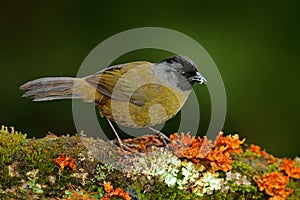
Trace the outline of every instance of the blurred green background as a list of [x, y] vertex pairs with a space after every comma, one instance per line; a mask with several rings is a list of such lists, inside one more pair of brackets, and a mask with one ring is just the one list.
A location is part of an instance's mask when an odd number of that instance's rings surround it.
[[[156, 3], [152, 1], [127, 1], [112, 2], [104, 1], [0, 1], [0, 18], [1, 26], [0, 37], [1, 85], [0, 123], [10, 126], [27, 133], [29, 136], [42, 137], [49, 131], [56, 133], [76, 133], [73, 122], [71, 101], [63, 101], [36, 103], [20, 97], [22, 93], [18, 88], [24, 82], [44, 76], [75, 76], [79, 67], [87, 54], [102, 41], [115, 34], [128, 29], [149, 26], [163, 27], [176, 30], [188, 35], [198, 41], [212, 57], [221, 72], [226, 89], [228, 102], [226, 122], [224, 128], [225, 133], [239, 133], [242, 137], [246, 137], [248, 143], [259, 144], [270, 152], [280, 156], [294, 156], [299, 155], [300, 145], [299, 120], [300, 106], [300, 85], [298, 81], [300, 72], [300, 1], [285, 1], [281, 3], [272, 1], [221, 1], [217, 2], [199, 1], [161, 1]], [[156, 61], [164, 57], [164, 52], [155, 55], [147, 53], [130, 54], [132, 58], [124, 56], [117, 61], [144, 60]], [[205, 132], [209, 119], [209, 109], [204, 110], [200, 131]], [[204, 105], [209, 105], [209, 99], [204, 98]]]

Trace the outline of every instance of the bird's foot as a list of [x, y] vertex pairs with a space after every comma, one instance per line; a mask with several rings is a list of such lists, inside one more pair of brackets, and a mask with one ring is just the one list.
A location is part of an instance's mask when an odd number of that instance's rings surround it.
[[166, 147], [168, 147], [168, 143], [172, 142], [171, 141], [165, 134], [151, 127], [147, 127], [148, 129], [149, 130], [154, 133], [158, 135], [158, 136], [162, 141]]
[[124, 144], [124, 142], [117, 141], [113, 140], [112, 142], [111, 140], [111, 144], [116, 146], [120, 148], [124, 156], [127, 157], [129, 155], [142, 155], [141, 153], [136, 150], [133, 149], [139, 149], [140, 147], [138, 145], [134, 144]]

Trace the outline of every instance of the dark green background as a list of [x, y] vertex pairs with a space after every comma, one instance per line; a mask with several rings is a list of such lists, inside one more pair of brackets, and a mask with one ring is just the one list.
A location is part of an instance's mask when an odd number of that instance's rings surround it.
[[[0, 1], [0, 22], [1, 26], [0, 39], [1, 85], [0, 123], [10, 126], [27, 133], [31, 136], [44, 136], [49, 130], [58, 133], [72, 133], [76, 131], [73, 124], [71, 101], [62, 101], [38, 103], [33, 103], [29, 100], [20, 98], [21, 92], [18, 88], [22, 83], [35, 78], [46, 76], [75, 76], [80, 65], [87, 54], [100, 42], [117, 33], [133, 28], [149, 26], [163, 27], [176, 30], [188, 35], [196, 40], [204, 47], [214, 60], [222, 75], [226, 89], [228, 102], [226, 123], [224, 129], [226, 133], [239, 133], [242, 137], [246, 137], [248, 143], [259, 144], [270, 152], [280, 156], [294, 156], [299, 155], [299, 142], [300, 86], [298, 79], [300, 72], [300, 1], [283, 1], [279, 3], [272, 1], [235, 1], [226, 2], [222, 1], [209, 3], [204, 1], [121, 1], [117, 2], [101, 1]], [[131, 57], [119, 58], [119, 62], [140, 59], [154, 61], [161, 59], [165, 53], [150, 54], [139, 53]], [[203, 121], [200, 131], [204, 134], [209, 118], [209, 113], [205, 112], [202, 117]], [[210, 101], [204, 98], [203, 104], [208, 105]], [[195, 89], [201, 91], [200, 86]]]

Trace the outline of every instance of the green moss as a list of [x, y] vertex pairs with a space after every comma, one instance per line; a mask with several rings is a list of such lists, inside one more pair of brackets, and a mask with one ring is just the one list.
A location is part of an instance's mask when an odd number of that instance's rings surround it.
[[[6, 188], [6, 186], [11, 186], [16, 184], [21, 180], [20, 175], [17, 169], [16, 170], [17, 164], [15, 161], [15, 158], [18, 153], [26, 142], [26, 134], [23, 134], [19, 133], [12, 128], [10, 133], [8, 129], [9, 128], [2, 126], [0, 132], [0, 174], [2, 174], [0, 177], [1, 189]], [[13, 179], [11, 178], [14, 177]]]
[[243, 156], [250, 157], [259, 158], [262, 156], [260, 154], [253, 152], [249, 149], [246, 149], [244, 153], [243, 152]]
[[85, 186], [84, 186], [87, 192], [90, 193], [95, 193], [92, 195], [90, 195], [94, 198], [99, 199], [97, 198], [101, 199], [102, 196], [105, 192], [103, 186], [104, 182], [108, 181], [108, 177], [112, 175], [115, 170], [114, 169], [111, 165], [107, 164], [101, 164], [99, 163], [96, 168], [94, 176], [91, 178], [89, 180]]
[[300, 198], [300, 180], [297, 181], [293, 179], [290, 179], [287, 185], [287, 188], [290, 188], [294, 190], [294, 191], [291, 195], [287, 197], [287, 200], [299, 200]]
[[278, 172], [279, 171], [278, 166], [279, 168], [279, 163], [277, 162], [278, 163], [274, 163], [269, 165], [267, 170], [264, 172], [267, 173]]
[[[86, 152], [85, 147], [80, 142], [80, 138], [77, 136], [71, 137], [67, 136], [57, 137], [46, 137], [42, 139], [26, 139], [26, 136], [13, 130], [10, 133], [6, 127], [2, 126], [0, 133], [0, 170], [1, 174], [0, 179], [0, 189], [5, 192], [5, 196], [20, 199], [27, 199], [32, 195], [39, 194], [41, 197], [43, 194], [58, 195], [64, 192], [64, 188], [67, 188], [69, 183], [76, 183], [81, 184], [79, 180], [72, 176], [73, 170], [67, 167], [62, 172], [53, 160], [61, 153], [69, 155], [76, 159], [78, 152]], [[85, 164], [92, 165], [91, 169], [95, 167], [93, 162], [86, 161]], [[12, 189], [17, 186], [23, 188], [17, 192]], [[36, 170], [35, 174], [31, 173]], [[76, 164], [79, 163], [75, 160]], [[18, 195], [22, 194], [21, 197]]]
[[155, 188], [154, 186], [153, 190], [145, 193], [143, 193], [143, 191], [139, 189], [137, 189], [138, 196], [139, 196], [141, 200], [166, 200], [164, 199], [173, 200], [179, 200], [177, 199], [184, 200], [198, 199], [200, 198], [190, 192], [182, 190], [180, 190], [175, 187], [169, 187], [164, 183], [162, 183], [158, 180], [154, 182]]
[[233, 184], [230, 186], [230, 190], [229, 194], [235, 196], [238, 194], [239, 199], [262, 199], [264, 195], [263, 193], [259, 192], [257, 186], [255, 185], [246, 186], [244, 185], [237, 185]]
[[259, 199], [262, 200], [267, 200], [268, 198], [267, 196], [260, 192], [256, 191], [256, 187], [251, 188], [247, 187], [248, 188], [239, 187], [241, 186], [235, 187], [233, 185], [232, 189], [231, 189], [227, 192], [217, 191], [213, 193], [215, 194], [209, 195], [205, 195], [204, 194], [203, 199], [208, 200], [225, 200], [223, 199], [230, 200], [253, 200]]
[[16, 152], [18, 152], [22, 147], [22, 146], [26, 141], [26, 134], [23, 134], [19, 133], [12, 128], [11, 127], [11, 132], [9, 132], [7, 127], [2, 126], [0, 132], [0, 165], [3, 166], [6, 164], [10, 164], [12, 161]]
[[137, 194], [138, 192], [139, 199], [144, 200], [157, 200], [155, 199], [162, 200], [166, 199], [175, 200], [195, 200], [193, 199], [202, 200], [224, 200], [222, 199], [231, 200], [235, 200], [237, 199], [242, 200], [246, 200], [253, 199], [251, 200], [260, 199], [268, 199], [266, 195], [258, 191], [256, 186], [233, 185], [231, 185], [229, 190], [225, 192], [226, 191], [215, 191], [212, 195], [208, 195], [198, 196], [188, 191], [180, 190], [175, 187], [167, 187], [167, 185], [158, 181], [154, 182], [155, 187], [151, 191], [144, 193], [142, 189], [136, 188]]
[[253, 167], [248, 164], [244, 163], [241, 161], [234, 161], [231, 166], [232, 166], [232, 171], [235, 171], [247, 176], [250, 180], [256, 175], [258, 175], [258, 173]]

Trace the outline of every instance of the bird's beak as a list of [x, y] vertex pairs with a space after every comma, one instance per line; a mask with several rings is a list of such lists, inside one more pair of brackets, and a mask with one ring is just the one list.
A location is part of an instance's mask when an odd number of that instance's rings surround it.
[[201, 73], [197, 72], [196, 73], [196, 74], [193, 78], [192, 76], [192, 81], [195, 82], [199, 83], [200, 84], [207, 84], [207, 80], [203, 77]]

